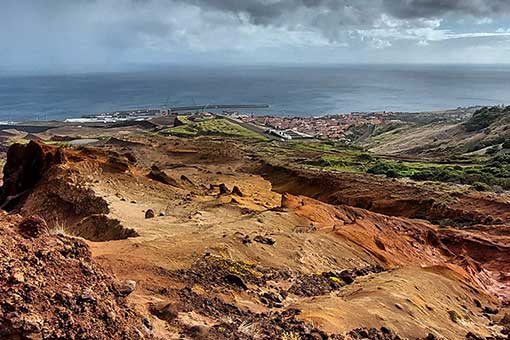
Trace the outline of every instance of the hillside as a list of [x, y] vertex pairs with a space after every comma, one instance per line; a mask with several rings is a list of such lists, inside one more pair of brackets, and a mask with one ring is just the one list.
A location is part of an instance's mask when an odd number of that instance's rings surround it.
[[[417, 184], [362, 173], [321, 171], [295, 166], [300, 159], [311, 159], [326, 152], [351, 152], [320, 144], [287, 144], [242, 137], [168, 137], [133, 128], [129, 130], [95, 129], [91, 135], [69, 129], [68, 134], [80, 133], [80, 138], [98, 141], [88, 146], [53, 146], [34, 141], [10, 146], [5, 167], [1, 203], [11, 213], [44, 218], [50, 232], [69, 236], [44, 236], [43, 240], [71, 240], [91, 249], [92, 259], [115, 277], [102, 276], [98, 284], [109, 286], [111, 281], [128, 283], [127, 301], [140, 317], [146, 337], [197, 339], [503, 339], [508, 335], [507, 306], [509, 302], [510, 254], [508, 202], [489, 193], [449, 190], [439, 187], [425, 190]], [[1, 242], [18, 242], [13, 227], [7, 229]], [[4, 313], [5, 322], [14, 322], [14, 315]], [[3, 293], [7, 300], [14, 296], [11, 289]], [[40, 292], [52, 295], [50, 288], [42, 287]], [[68, 268], [57, 275], [70, 273]]]
[[434, 122], [426, 124], [417, 124], [413, 122], [408, 122], [386, 132], [383, 128], [379, 128], [379, 133], [375, 133], [363, 141], [363, 145], [375, 153], [382, 154], [406, 156], [445, 157], [452, 154], [482, 154], [497, 152], [497, 150], [506, 149], [510, 146], [507, 142], [510, 140], [510, 107], [485, 107], [477, 110], [470, 116], [460, 123], [442, 122]]

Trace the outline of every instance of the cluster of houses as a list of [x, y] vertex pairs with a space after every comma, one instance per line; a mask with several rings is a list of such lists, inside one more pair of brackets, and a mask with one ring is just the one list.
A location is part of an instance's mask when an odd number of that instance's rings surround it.
[[347, 130], [352, 126], [367, 124], [376, 125], [380, 124], [389, 119], [392, 114], [385, 112], [377, 112], [373, 113], [356, 113], [337, 115], [330, 115], [319, 117], [288, 117], [266, 116], [260, 116], [237, 114], [236, 118], [246, 123], [249, 123], [265, 127], [267, 132], [278, 136], [284, 139], [307, 138], [323, 138], [339, 140], [344, 138]]

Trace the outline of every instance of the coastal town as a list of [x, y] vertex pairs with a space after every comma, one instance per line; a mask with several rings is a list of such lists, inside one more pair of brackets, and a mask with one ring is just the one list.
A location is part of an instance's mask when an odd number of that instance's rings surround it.
[[[244, 105], [217, 105], [206, 107], [200, 106], [172, 108], [150, 108], [122, 111], [115, 111], [85, 115], [80, 118], [71, 118], [64, 121], [67, 125], [79, 123], [88, 125], [107, 124], [139, 124], [143, 121], [153, 123], [159, 126], [164, 122], [163, 126], [170, 127], [182, 125], [183, 120], [202, 121], [217, 118], [225, 118], [231, 123], [239, 125], [260, 135], [274, 139], [285, 140], [314, 138], [348, 142], [356, 140], [366, 132], [371, 132], [379, 126], [395, 128], [405, 123], [430, 124], [445, 122], [455, 123], [461, 121], [472, 114], [478, 107], [462, 107], [448, 110], [424, 112], [403, 112], [383, 111], [328, 114], [320, 116], [285, 116], [274, 113], [257, 112], [253, 114], [245, 111], [256, 106], [243, 104]], [[264, 109], [269, 106], [263, 104]]]
[[336, 140], [344, 138], [347, 131], [353, 126], [364, 125], [368, 124], [373, 125], [377, 125], [392, 118], [391, 113], [383, 112], [377, 112], [375, 113], [357, 113], [321, 116], [317, 117], [289, 117], [267, 116], [243, 115], [239, 115], [238, 119], [245, 123], [261, 126], [278, 131], [282, 131], [290, 136], [305, 138], [311, 138], [332, 139]]
[[375, 127], [381, 125], [390, 125], [397, 126], [405, 122], [414, 122], [422, 124], [442, 122], [459, 122], [474, 112], [478, 107], [472, 107], [458, 108], [450, 110], [414, 113], [406, 112], [376, 111], [378, 112], [356, 112], [340, 114], [330, 114], [316, 117], [308, 116], [302, 116], [289, 117], [273, 115], [263, 115], [245, 114], [238, 112], [223, 111], [223, 115], [230, 118], [235, 121], [250, 125], [256, 127], [277, 135], [285, 139], [292, 139], [313, 138], [349, 141], [355, 133], [355, 129], [361, 127]]

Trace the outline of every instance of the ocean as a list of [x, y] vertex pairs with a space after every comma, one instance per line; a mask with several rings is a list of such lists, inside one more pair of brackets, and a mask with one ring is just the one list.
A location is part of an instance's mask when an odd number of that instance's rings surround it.
[[343, 65], [337, 66], [248, 66], [213, 67], [169, 66], [128, 72], [50, 75], [0, 75], [0, 121], [48, 120], [78, 117], [89, 114], [151, 107], [220, 104], [270, 104], [270, 109], [245, 111], [261, 114], [304, 116], [361, 111], [426, 111], [480, 105], [510, 104], [510, 65], [487, 66], [475, 65], [454, 66], [448, 65]]

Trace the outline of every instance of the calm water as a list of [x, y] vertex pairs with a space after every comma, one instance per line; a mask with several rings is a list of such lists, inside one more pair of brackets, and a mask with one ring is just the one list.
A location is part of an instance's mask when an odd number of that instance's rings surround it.
[[48, 76], [0, 76], [0, 120], [59, 119], [97, 112], [148, 107], [158, 107], [166, 103], [170, 106], [187, 105], [258, 103], [271, 104], [271, 109], [257, 112], [288, 115], [311, 115], [357, 111], [393, 110], [408, 111], [433, 110], [475, 105], [488, 105], [510, 103], [510, 66], [334, 66], [328, 67], [251, 67], [213, 68], [169, 67], [164, 69], [134, 72]]

